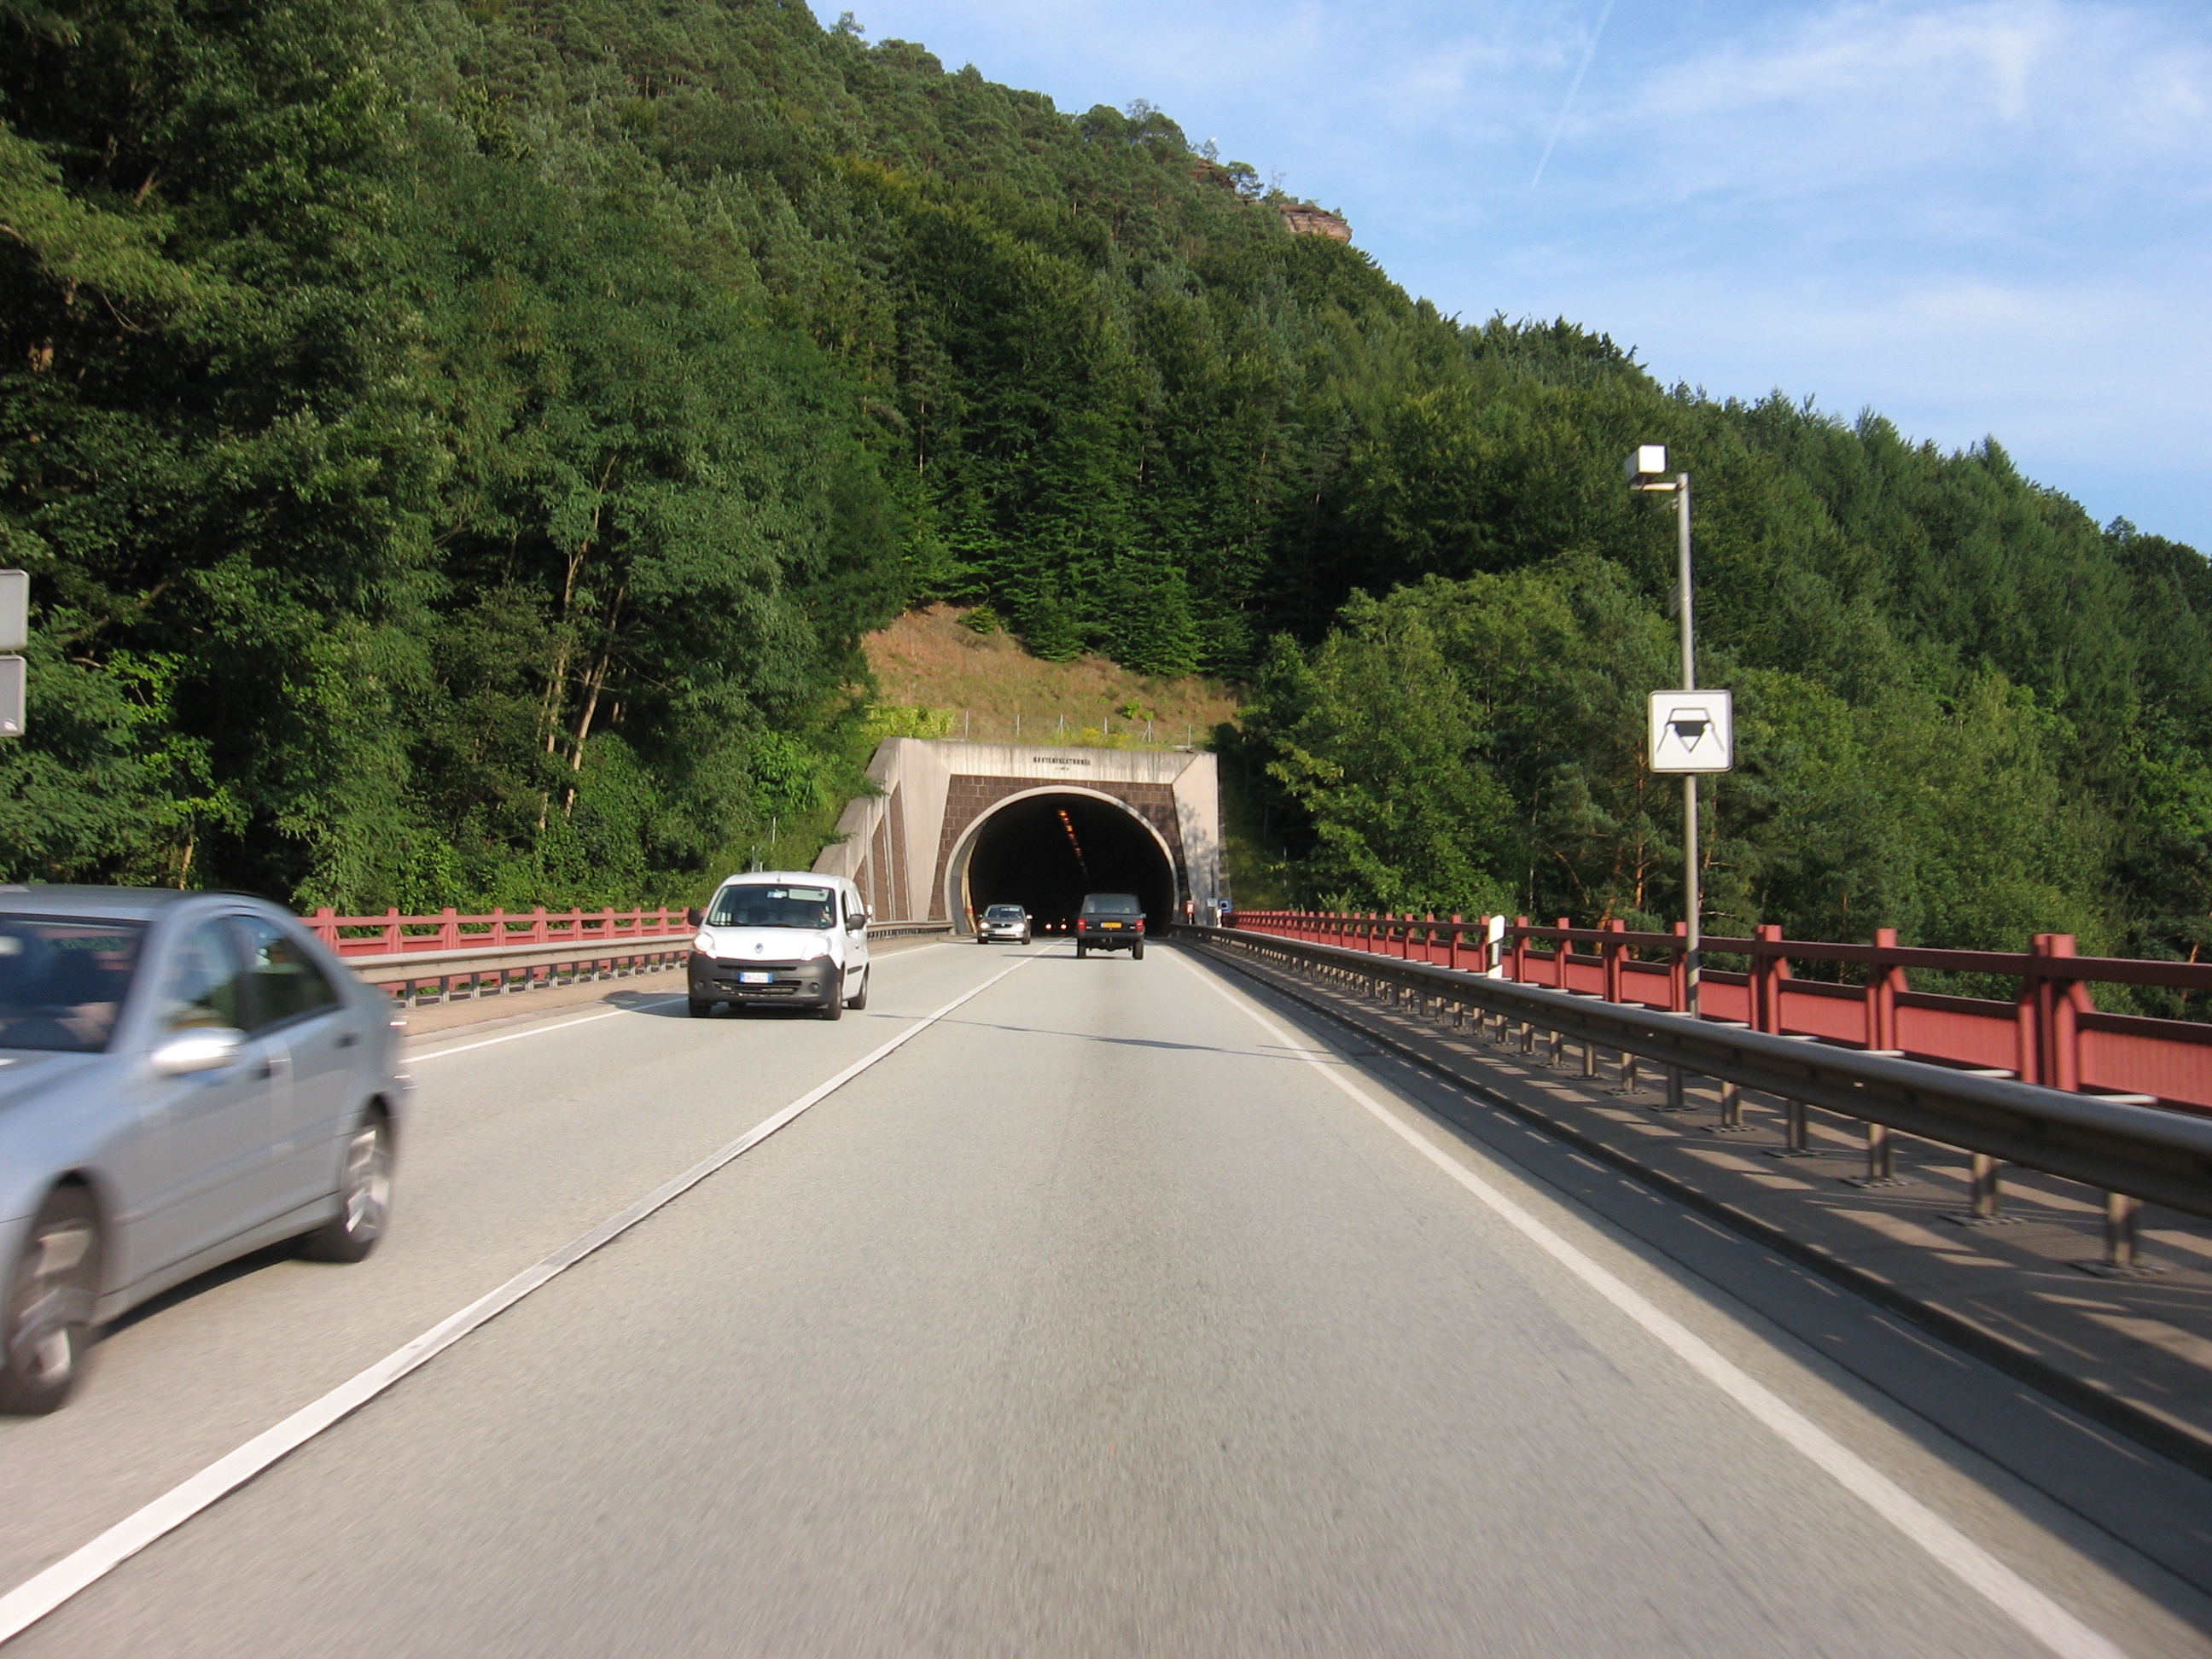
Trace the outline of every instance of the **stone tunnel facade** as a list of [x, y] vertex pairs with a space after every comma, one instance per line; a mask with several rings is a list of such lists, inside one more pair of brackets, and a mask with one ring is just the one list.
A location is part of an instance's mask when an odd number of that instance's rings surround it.
[[1208, 751], [1097, 749], [894, 738], [880, 744], [867, 773], [880, 793], [854, 799], [839, 821], [836, 837], [815, 862], [816, 872], [847, 876], [860, 887], [872, 915], [884, 921], [948, 921], [960, 932], [970, 926], [965, 888], [966, 859], [984, 822], [1006, 804], [1048, 793], [1068, 793], [1109, 802], [1137, 820], [1156, 838], [1173, 871], [1178, 914], [1192, 904], [1202, 908], [1222, 893], [1219, 801], [1215, 757]]

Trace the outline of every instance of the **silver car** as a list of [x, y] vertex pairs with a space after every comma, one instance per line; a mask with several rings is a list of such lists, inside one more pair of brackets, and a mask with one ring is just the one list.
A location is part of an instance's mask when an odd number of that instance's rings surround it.
[[247, 896], [46, 885], [0, 889], [0, 1280], [7, 1298], [0, 1314], [0, 1411], [51, 1412], [69, 1396], [95, 1326], [213, 1266], [276, 1241], [297, 1237], [316, 1259], [356, 1262], [369, 1255], [387, 1224], [395, 1135], [408, 1085], [397, 1070], [399, 1032], [387, 997], [361, 981], [284, 910]]
[[1024, 908], [1019, 904], [1003, 903], [988, 906], [976, 920], [977, 943], [987, 945], [995, 940], [1012, 940], [1026, 945], [1031, 941], [1031, 921]]

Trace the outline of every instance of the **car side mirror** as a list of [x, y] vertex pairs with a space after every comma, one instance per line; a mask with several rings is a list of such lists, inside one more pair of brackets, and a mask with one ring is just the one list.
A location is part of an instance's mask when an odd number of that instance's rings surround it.
[[687, 908], [686, 915], [687, 924], [695, 927], [701, 926], [703, 922], [704, 910], [696, 907]]
[[867, 925], [869, 919], [865, 909], [855, 912], [847, 919], [846, 925], [848, 930], [856, 932], [863, 930]]
[[226, 1027], [200, 1027], [173, 1033], [155, 1048], [150, 1058], [154, 1070], [162, 1076], [179, 1076], [222, 1070], [237, 1060], [246, 1042], [243, 1031]]

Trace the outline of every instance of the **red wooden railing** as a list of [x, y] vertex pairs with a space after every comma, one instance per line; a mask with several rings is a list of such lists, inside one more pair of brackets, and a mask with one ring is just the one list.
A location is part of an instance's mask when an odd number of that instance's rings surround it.
[[[2130, 984], [2212, 993], [2212, 964], [2077, 957], [2072, 935], [2038, 934], [2027, 953], [1901, 947], [1893, 929], [1879, 929], [1871, 945], [1784, 939], [1778, 926], [1759, 926], [1753, 938], [1703, 938], [1703, 952], [1749, 957], [1747, 974], [1700, 969], [1701, 1017], [1960, 1067], [2004, 1073], [2060, 1090], [2136, 1097], [2171, 1107], [2212, 1113], [2212, 1024], [2099, 1012], [2089, 992], [2092, 984]], [[1630, 932], [1618, 921], [1601, 928], [1533, 926], [1522, 916], [1504, 926], [1494, 954], [1486, 943], [1493, 919], [1276, 911], [1234, 913], [1232, 927], [1415, 960], [1679, 1012], [1686, 1006], [1683, 924], [1668, 934]], [[2019, 992], [2012, 1002], [1911, 990], [1906, 978], [1911, 969], [2015, 978]], [[1833, 963], [1858, 971], [1858, 983], [1793, 978], [1791, 963]]]
[[435, 915], [404, 915], [393, 908], [379, 916], [343, 916], [325, 907], [302, 919], [325, 943], [343, 957], [393, 955], [508, 945], [631, 943], [689, 935], [696, 931], [682, 908], [671, 908], [550, 912], [541, 907], [529, 912], [492, 911], [483, 915], [463, 915], [450, 908]]

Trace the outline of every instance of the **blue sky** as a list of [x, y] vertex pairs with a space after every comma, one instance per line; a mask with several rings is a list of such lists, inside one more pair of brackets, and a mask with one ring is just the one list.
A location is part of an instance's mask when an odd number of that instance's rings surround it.
[[1465, 318], [1566, 315], [1632, 346], [1661, 379], [1752, 398], [1778, 388], [1848, 416], [1871, 406], [1914, 436], [1955, 448], [1993, 434], [2030, 476], [2077, 499], [2100, 521], [2113, 517], [2212, 550], [2212, 3], [1903, 0], [1870, 3], [1461, 0], [850, 0], [869, 38], [922, 40], [952, 69], [971, 61], [991, 79], [1043, 91], [1068, 111], [1144, 98], [1292, 191], [1345, 212], [1364, 246], [1406, 288]]

